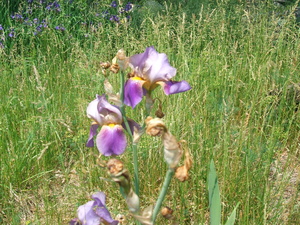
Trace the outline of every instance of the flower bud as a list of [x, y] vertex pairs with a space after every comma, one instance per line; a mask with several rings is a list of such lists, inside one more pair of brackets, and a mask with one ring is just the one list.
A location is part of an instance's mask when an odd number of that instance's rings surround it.
[[165, 132], [163, 135], [164, 151], [164, 157], [167, 163], [169, 164], [170, 168], [175, 168], [179, 162], [181, 158], [182, 154], [182, 151], [175, 137], [169, 132]]
[[122, 61], [125, 60], [126, 60], [127, 56], [126, 58], [126, 54], [124, 50], [122, 49], [118, 50], [118, 51], [116, 55], [117, 59]]
[[105, 79], [104, 82], [104, 87], [105, 91], [108, 95], [113, 94], [113, 88], [109, 81], [107, 80], [109, 79]]
[[113, 58], [112, 62], [112, 66], [110, 68], [111, 71], [115, 73], [116, 73], [120, 70], [119, 69], [123, 71], [127, 69], [128, 65], [129, 59], [126, 55], [125, 51], [122, 49], [120, 49], [117, 53], [115, 57]]

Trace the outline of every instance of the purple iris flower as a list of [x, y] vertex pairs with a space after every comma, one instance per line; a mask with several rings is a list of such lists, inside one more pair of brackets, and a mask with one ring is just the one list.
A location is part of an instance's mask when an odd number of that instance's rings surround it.
[[94, 199], [94, 201], [90, 201], [85, 204], [80, 206], [77, 211], [78, 215], [78, 220], [77, 218], [72, 220], [69, 224], [72, 225], [82, 224], [83, 225], [98, 225], [101, 223], [112, 225], [117, 225], [119, 222], [116, 220], [112, 219], [110, 214], [106, 207], [105, 202], [106, 195], [102, 192], [98, 192], [93, 195], [92, 194], [92, 199]]
[[[87, 116], [95, 122], [91, 126], [90, 131], [90, 135], [86, 145], [88, 147], [94, 147], [94, 142], [93, 137], [97, 135], [96, 139], [96, 144], [99, 151], [105, 156], [118, 155], [122, 154], [125, 150], [127, 142], [123, 127], [122, 128], [123, 118], [121, 112], [117, 107], [108, 103], [104, 95], [100, 96], [96, 94], [96, 99], [89, 104], [87, 108]], [[97, 134], [97, 127], [101, 126], [101, 131]]]
[[124, 103], [129, 106], [133, 108], [142, 100], [143, 96], [150, 92], [154, 89], [159, 85], [163, 87], [165, 94], [168, 95], [187, 91], [191, 89], [191, 87], [188, 82], [183, 80], [179, 82], [170, 80], [176, 75], [176, 69], [171, 66], [165, 53], [158, 53], [153, 46], [146, 48], [145, 53], [138, 54], [131, 56], [129, 60], [129, 64], [133, 71], [134, 76], [127, 80], [125, 84], [124, 91]]

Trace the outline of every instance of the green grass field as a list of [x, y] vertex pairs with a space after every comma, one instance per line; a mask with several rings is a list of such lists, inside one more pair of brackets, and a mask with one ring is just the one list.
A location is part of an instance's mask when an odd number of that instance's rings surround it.
[[[280, 7], [269, 1], [201, 1], [135, 2], [139, 6], [131, 13], [129, 22], [114, 22], [95, 15], [110, 7], [111, 1], [83, 1], [60, 1], [60, 11], [53, 7], [48, 13], [36, 3], [33, 13], [26, 14], [33, 25], [24, 25], [27, 1], [14, 1], [20, 4], [0, 3], [1, 23], [0, 72], [1, 76], [0, 95], [0, 224], [24, 225], [51, 224], [66, 224], [75, 217], [77, 208], [91, 199], [90, 195], [100, 190], [107, 194], [107, 206], [114, 218], [119, 214], [125, 215], [128, 224], [134, 224], [116, 184], [99, 178], [108, 176], [106, 170], [97, 165], [98, 149], [85, 147], [89, 132], [90, 121], [86, 115], [86, 106], [99, 94], [104, 93], [103, 78], [99, 62], [111, 60], [119, 49], [123, 48], [129, 56], [143, 52], [145, 48], [153, 45], [157, 51], [166, 53], [172, 66], [177, 68], [176, 80], [187, 80], [193, 88], [188, 92], [167, 96], [158, 87], [153, 93], [163, 101], [164, 121], [178, 140], [187, 140], [194, 162], [189, 181], [181, 183], [173, 179], [164, 204], [173, 209], [178, 224], [209, 224], [207, 179], [210, 160], [214, 159], [219, 181], [222, 205], [222, 223], [224, 224], [238, 202], [236, 224], [246, 225], [275, 224], [300, 224], [300, 198], [299, 194], [300, 168], [300, 116], [296, 103], [297, 92], [290, 91], [291, 84], [295, 90], [300, 82], [300, 29], [293, 14], [296, 4]], [[138, 147], [141, 208], [155, 203], [167, 168], [165, 164], [160, 140], [143, 135]], [[127, 109], [127, 114], [142, 124], [143, 104], [134, 110]], [[130, 148], [120, 157], [133, 175], [132, 154]], [[34, 24], [34, 18], [46, 19], [47, 27], [35, 34], [38, 24]], [[118, 88], [118, 75], [109, 78], [116, 91]], [[11, 18], [12, 13], [24, 13], [24, 18]], [[156, 224], [171, 224], [160, 216]]]

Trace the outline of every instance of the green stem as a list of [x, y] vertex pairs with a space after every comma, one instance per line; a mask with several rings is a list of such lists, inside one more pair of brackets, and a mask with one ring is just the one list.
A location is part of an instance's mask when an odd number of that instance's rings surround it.
[[153, 211], [152, 220], [153, 224], [155, 224], [155, 221], [161, 207], [163, 201], [167, 193], [168, 188], [170, 184], [172, 178], [174, 174], [174, 170], [173, 168], [169, 168], [166, 174], [166, 176], [160, 193], [155, 206]]
[[134, 168], [134, 179], [135, 191], [138, 196], [139, 196], [139, 185], [138, 168], [138, 158], [137, 149], [137, 145], [138, 144], [134, 143], [132, 145], [133, 156]]
[[133, 155], [134, 173], [134, 178], [135, 192], [139, 197], [139, 185], [138, 166], [138, 159], [137, 148], [137, 144], [135, 143], [133, 143], [133, 135], [130, 128], [126, 115], [124, 101], [124, 90], [125, 80], [125, 76], [123, 71], [121, 71], [121, 76], [120, 95], [122, 103], [121, 107], [120, 107], [123, 118], [124, 123], [127, 131], [131, 138], [132, 144], [131, 148], [132, 148]]

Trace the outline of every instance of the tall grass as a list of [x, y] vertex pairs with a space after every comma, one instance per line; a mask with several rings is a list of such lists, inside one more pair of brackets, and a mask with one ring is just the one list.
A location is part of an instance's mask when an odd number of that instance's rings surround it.
[[[280, 89], [285, 93], [289, 84], [300, 82], [299, 72], [299, 27], [294, 23], [293, 14], [280, 18], [275, 14], [279, 9], [272, 5], [244, 3], [228, 5], [230, 1], [205, 2], [201, 4], [196, 1], [189, 1], [184, 4], [161, 3], [162, 10], [153, 11], [143, 8], [134, 15], [130, 24], [108, 24], [101, 26], [87, 38], [83, 35], [75, 36], [76, 30], [68, 29], [63, 33], [51, 28], [37, 37], [21, 35], [0, 51], [0, 68], [2, 81], [0, 91], [0, 133], [1, 168], [0, 173], [0, 224], [65, 224], [75, 216], [77, 207], [86, 202], [90, 194], [98, 190], [104, 191], [108, 196], [107, 204], [113, 216], [125, 214], [130, 225], [132, 220], [115, 184], [99, 178], [107, 176], [105, 171], [96, 164], [98, 150], [85, 148], [90, 122], [85, 115], [86, 106], [96, 95], [104, 93], [103, 84], [104, 78], [101, 74], [100, 61], [111, 60], [119, 48], [123, 48], [131, 55], [142, 52], [146, 47], [154, 45], [157, 50], [168, 55], [171, 65], [177, 68], [177, 80], [186, 79], [194, 89], [188, 92], [172, 96], [165, 96], [158, 91], [153, 94], [162, 99], [166, 122], [175, 136], [188, 142], [194, 161], [190, 180], [184, 183], [172, 182], [165, 204], [173, 209], [179, 224], [208, 224], [208, 192], [206, 182], [210, 161], [213, 156], [218, 176], [222, 203], [222, 222], [224, 223], [239, 201], [236, 217], [237, 224], [300, 224], [299, 201], [299, 113], [295, 111], [295, 103], [287, 101], [284, 95], [268, 95], [271, 90]], [[160, 142], [149, 137], [142, 137], [139, 148], [141, 206], [155, 203], [165, 170]], [[121, 158], [132, 172], [131, 154], [128, 150]], [[141, 120], [143, 112], [139, 109], [127, 112], [129, 116]], [[117, 91], [117, 77], [110, 77]], [[6, 18], [2, 25], [11, 23], [10, 18]], [[158, 224], [168, 223], [159, 217]], [[62, 1], [61, 6], [68, 6]]]

